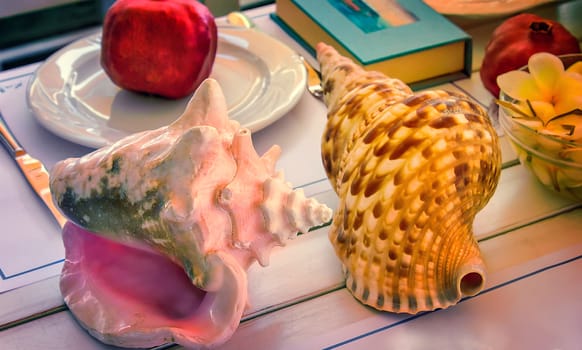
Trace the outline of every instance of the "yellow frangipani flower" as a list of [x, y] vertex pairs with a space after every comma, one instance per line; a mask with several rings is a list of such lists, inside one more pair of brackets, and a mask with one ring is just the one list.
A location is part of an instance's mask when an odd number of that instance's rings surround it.
[[532, 55], [528, 62], [528, 72], [523, 70], [511, 71], [497, 77], [497, 82], [502, 92], [511, 98], [515, 100], [513, 107], [519, 114], [533, 118], [523, 123], [543, 133], [555, 134], [576, 140], [582, 132], [582, 62], [578, 62], [565, 69], [561, 59], [552, 54], [543, 52]]

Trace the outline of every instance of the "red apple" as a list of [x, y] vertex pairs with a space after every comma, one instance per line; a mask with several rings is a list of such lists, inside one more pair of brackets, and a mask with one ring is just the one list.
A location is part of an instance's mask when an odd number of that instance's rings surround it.
[[116, 85], [127, 90], [157, 95], [173, 99], [184, 97], [191, 93], [210, 75], [216, 54], [217, 44], [217, 30], [214, 18], [209, 9], [196, 0], [117, 0], [107, 12], [104, 19], [101, 52], [101, 64], [105, 72]]

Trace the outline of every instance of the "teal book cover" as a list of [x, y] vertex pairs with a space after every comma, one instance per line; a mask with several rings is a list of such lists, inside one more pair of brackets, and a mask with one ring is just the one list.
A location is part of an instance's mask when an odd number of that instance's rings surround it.
[[[387, 70], [390, 76], [396, 70], [406, 76], [404, 81], [408, 83], [444, 75], [460, 73], [466, 76], [470, 75], [472, 59], [472, 40], [470, 36], [445, 17], [420, 0], [410, 0], [404, 1], [386, 0], [277, 0], [275, 13], [272, 18], [313, 53], [314, 45], [320, 41], [328, 42], [350, 56], [364, 66], [382, 71]], [[430, 67], [420, 67], [422, 71], [417, 74], [404, 72], [403, 68], [406, 64], [418, 67], [429, 58], [438, 58], [445, 67], [436, 67], [437, 62], [425, 62]], [[446, 62], [454, 59], [456, 63]]]

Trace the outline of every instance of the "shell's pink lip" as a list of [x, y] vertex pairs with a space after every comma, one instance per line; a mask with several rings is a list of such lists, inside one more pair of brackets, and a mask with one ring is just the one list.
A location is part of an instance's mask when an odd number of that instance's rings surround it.
[[88, 283], [99, 285], [102, 292], [116, 297], [129, 303], [141, 303], [149, 309], [171, 319], [177, 319], [188, 317], [188, 312], [197, 308], [202, 301], [206, 293], [193, 285], [181, 267], [166, 257], [157, 252], [119, 243], [92, 233], [72, 224], [68, 229], [64, 230], [63, 238], [68, 251], [66, 264], [77, 263]]
[[60, 288], [66, 303], [77, 319], [90, 333], [105, 343], [127, 347], [150, 347], [173, 341], [191, 347], [218, 345], [228, 340], [239, 324], [248, 297], [245, 271], [232, 259], [226, 256], [218, 256], [223, 284], [216, 292], [206, 292], [194, 286], [181, 267], [165, 256], [152, 250], [123, 244], [87, 231], [70, 222], [63, 228], [63, 240], [66, 250], [66, 258], [61, 275]]

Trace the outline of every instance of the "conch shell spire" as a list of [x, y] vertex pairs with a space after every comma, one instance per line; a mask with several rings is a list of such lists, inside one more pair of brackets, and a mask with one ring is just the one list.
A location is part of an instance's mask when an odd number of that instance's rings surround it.
[[[331, 219], [331, 209], [315, 200], [306, 198], [301, 190], [294, 190], [275, 166], [281, 151], [276, 144], [262, 156], [258, 155], [253, 145], [250, 131], [228, 118], [226, 103], [220, 87], [215, 80], [207, 79], [198, 89], [181, 117], [169, 126], [132, 135], [80, 158], [68, 159], [58, 163], [51, 171], [51, 190], [57, 204], [74, 225], [67, 225], [63, 234], [67, 256], [61, 277], [61, 290], [67, 304], [83, 326], [104, 342], [127, 347], [150, 347], [175, 339], [185, 346], [194, 348], [215, 346], [228, 340], [238, 325], [247, 302], [247, 282], [246, 269], [257, 259], [262, 266], [267, 265], [270, 249], [312, 226], [324, 224]], [[168, 262], [155, 264], [155, 271], [166, 265], [179, 266], [191, 286], [175, 293], [181, 298], [187, 293], [188, 303], [175, 305], [161, 296], [154, 301], [136, 299], [154, 296], [167, 277], [177, 272], [155, 275], [149, 271], [127, 271], [126, 275], [139, 274], [130, 279], [142, 281], [159, 285], [140, 297], [123, 287], [115, 287], [119, 279], [107, 278], [117, 272], [109, 272], [87, 256], [97, 259], [114, 259], [108, 255], [143, 257], [135, 249], [147, 250], [155, 259]], [[130, 261], [119, 266], [134, 266]], [[101, 254], [92, 254], [102, 246]]]
[[485, 285], [485, 265], [472, 232], [473, 217], [489, 201], [498, 183], [501, 160], [497, 136], [484, 110], [465, 95], [441, 90], [432, 90], [415, 93], [401, 81], [376, 72], [368, 72], [326, 44], [320, 43], [316, 49], [321, 69], [325, 103], [328, 108], [328, 118], [322, 141], [322, 156], [324, 167], [340, 201], [330, 229], [329, 237], [346, 271], [346, 286], [359, 301], [382, 310], [411, 313], [447, 307], [456, 303], [463, 297], [477, 294]]

